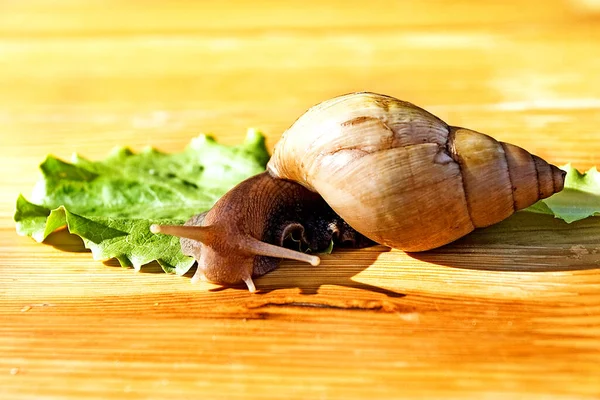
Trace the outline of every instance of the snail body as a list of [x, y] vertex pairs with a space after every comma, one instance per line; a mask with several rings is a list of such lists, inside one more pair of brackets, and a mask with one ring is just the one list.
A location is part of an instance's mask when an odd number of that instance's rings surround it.
[[221, 198], [209, 212], [191, 219], [184, 227], [153, 227], [153, 231], [182, 236], [182, 248], [199, 261], [198, 275], [218, 283], [231, 284], [244, 281], [253, 292], [252, 276], [259, 276], [275, 268], [280, 257], [318, 263], [313, 256], [283, 248], [287, 229], [299, 229], [304, 242], [308, 243], [322, 231], [325, 235], [316, 248], [334, 239], [350, 238], [349, 242], [359, 247], [374, 242], [407, 251], [424, 251], [447, 244], [479, 228], [494, 224], [563, 188], [565, 172], [521, 148], [498, 141], [487, 135], [468, 129], [450, 126], [432, 114], [410, 103], [379, 94], [364, 92], [345, 95], [325, 101], [311, 108], [286, 131], [278, 143], [264, 173], [244, 181]]

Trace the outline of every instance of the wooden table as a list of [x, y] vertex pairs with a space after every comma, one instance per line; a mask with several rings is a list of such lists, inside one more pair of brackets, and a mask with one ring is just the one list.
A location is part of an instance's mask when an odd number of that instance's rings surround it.
[[454, 125], [466, 126], [522, 146], [556, 164], [571, 162], [582, 170], [600, 163], [600, 6], [597, 0], [509, 2], [491, 1], [356, 1], [216, 2], [36, 0], [0, 2], [0, 273], [0, 399], [215, 398], [331, 399], [336, 398], [523, 398], [591, 399], [600, 396], [600, 226], [596, 218], [571, 225], [526, 213], [433, 252], [411, 255], [381, 247], [333, 253], [317, 268], [290, 262], [256, 282], [261, 291], [253, 295], [241, 289], [217, 290], [210, 284], [191, 285], [189, 277], [168, 276], [150, 264], [142, 273], [120, 268], [116, 262], [95, 262], [77, 239], [58, 232], [43, 245], [16, 235], [12, 218], [17, 194], [29, 194], [38, 177], [37, 166], [48, 152], [67, 159], [74, 151], [99, 160], [117, 145], [131, 145], [135, 150], [151, 144], [165, 151], [178, 151], [200, 132], [212, 132], [225, 144], [239, 143], [249, 125], [266, 131], [270, 148], [281, 134], [308, 106], [335, 95], [362, 89], [386, 93], [421, 105]]

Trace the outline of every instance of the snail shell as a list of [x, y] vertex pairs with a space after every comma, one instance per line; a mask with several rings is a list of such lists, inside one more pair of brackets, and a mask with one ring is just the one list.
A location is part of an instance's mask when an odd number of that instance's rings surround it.
[[489, 226], [538, 201], [563, 189], [565, 172], [519, 147], [498, 141], [487, 135], [467, 129], [450, 126], [432, 114], [410, 103], [379, 94], [363, 92], [345, 95], [328, 100], [311, 108], [288, 129], [277, 144], [266, 169], [272, 176], [294, 181], [320, 194], [336, 213], [357, 231], [376, 242], [405, 251], [424, 251], [452, 242], [477, 228]]

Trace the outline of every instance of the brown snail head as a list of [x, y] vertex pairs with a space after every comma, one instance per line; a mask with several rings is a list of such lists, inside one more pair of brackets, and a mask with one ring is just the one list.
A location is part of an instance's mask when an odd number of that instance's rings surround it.
[[199, 265], [195, 278], [203, 277], [214, 282], [226, 284], [244, 282], [254, 292], [253, 276], [259, 276], [275, 268], [280, 258], [288, 258], [318, 264], [318, 257], [281, 247], [288, 237], [296, 235], [306, 246], [318, 251], [328, 246], [331, 240], [348, 241], [359, 247], [375, 242], [406, 251], [423, 251], [450, 243], [477, 228], [491, 225], [563, 188], [565, 172], [521, 148], [468, 129], [450, 126], [430, 113], [414, 105], [388, 96], [364, 92], [336, 97], [312, 107], [289, 128], [278, 143], [264, 173], [245, 180], [221, 198], [209, 212], [193, 218], [184, 226], [153, 226], [153, 231], [180, 236], [184, 253], [195, 257]]

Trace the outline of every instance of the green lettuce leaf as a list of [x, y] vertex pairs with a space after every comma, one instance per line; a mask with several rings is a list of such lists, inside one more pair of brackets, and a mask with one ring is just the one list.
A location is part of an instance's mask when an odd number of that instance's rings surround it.
[[39, 243], [57, 229], [66, 226], [70, 232], [81, 237], [85, 246], [91, 250], [94, 258], [99, 260], [118, 259], [121, 265], [140, 269], [142, 265], [156, 260], [166, 272], [186, 273], [195, 261], [182, 254], [178, 238], [150, 233], [149, 226], [154, 223], [181, 224], [191, 216], [207, 210], [227, 191], [241, 181], [264, 170], [269, 157], [262, 133], [249, 129], [245, 142], [239, 146], [228, 147], [217, 143], [212, 137], [203, 135], [194, 139], [182, 153], [167, 154], [151, 148], [136, 154], [127, 148], [118, 148], [103, 161], [93, 162], [75, 154], [69, 163], [49, 155], [41, 165], [43, 177], [35, 187], [30, 201], [19, 195], [14, 217], [18, 234], [31, 236]]
[[[263, 135], [254, 130], [249, 130], [245, 142], [240, 146], [229, 147], [218, 144], [212, 137], [203, 135], [194, 139], [182, 153], [166, 154], [151, 148], [136, 154], [127, 148], [118, 148], [103, 161], [93, 162], [75, 154], [70, 163], [49, 155], [41, 165], [43, 177], [35, 187], [30, 201], [19, 195], [14, 217], [18, 233], [30, 236], [40, 243], [56, 230], [66, 226], [71, 233], [79, 235], [96, 260], [118, 259], [121, 265], [138, 269], [145, 264], [156, 260], [166, 272], [185, 274], [194, 263], [193, 259], [182, 254], [178, 238], [166, 235], [154, 235], [148, 230], [152, 223], [181, 224], [193, 215], [206, 211], [229, 189], [244, 179], [263, 171], [269, 158]], [[594, 168], [582, 174], [568, 164], [561, 168], [566, 171], [565, 190], [522, 211], [548, 214], [570, 222], [600, 214], [600, 173]]]
[[569, 164], [561, 167], [561, 169], [567, 172], [564, 190], [548, 198], [538, 202], [523, 211], [533, 212], [552, 215], [569, 223], [590, 217], [600, 215], [600, 172], [594, 167], [583, 174]]

